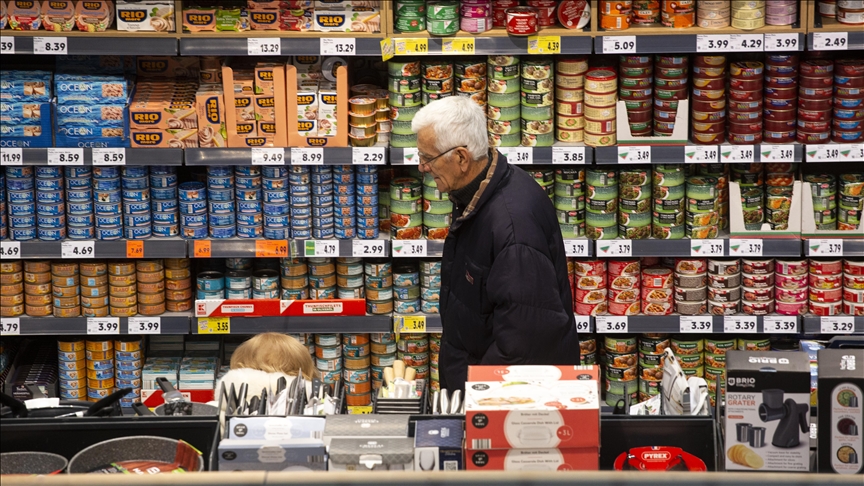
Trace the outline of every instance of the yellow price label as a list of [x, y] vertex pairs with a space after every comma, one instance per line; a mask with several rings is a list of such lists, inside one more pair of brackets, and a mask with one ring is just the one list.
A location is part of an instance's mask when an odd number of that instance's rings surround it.
[[528, 39], [528, 54], [542, 54], [546, 55], [553, 54], [561, 54], [561, 36], [530, 36]]
[[395, 55], [427, 55], [429, 51], [428, 39], [424, 38], [400, 38], [395, 40]]
[[394, 322], [394, 332], [399, 333], [426, 333], [426, 316], [398, 316]]
[[198, 318], [198, 334], [230, 334], [230, 317], [208, 317], [206, 318]]
[[380, 41], [382, 57], [382, 61], [387, 61], [393, 58], [395, 54], [394, 51], [394, 46], [392, 38], [386, 38]]
[[366, 406], [348, 406], [348, 414], [354, 415], [359, 414], [373, 414], [373, 408], [370, 404]]
[[446, 54], [450, 54], [475, 55], [475, 40], [472, 38], [453, 38], [451, 39], [444, 39], [442, 46], [442, 52]]

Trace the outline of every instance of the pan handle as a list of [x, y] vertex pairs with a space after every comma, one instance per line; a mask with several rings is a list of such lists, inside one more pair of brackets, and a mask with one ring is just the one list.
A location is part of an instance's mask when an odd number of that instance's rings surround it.
[[140, 402], [135, 402], [132, 407], [138, 416], [156, 416], [156, 414], [147, 407], [147, 406]]
[[84, 413], [85, 416], [91, 416], [95, 415], [105, 408], [110, 408], [124, 396], [134, 390], [130, 388], [126, 388], [122, 389], [119, 389], [91, 405]]
[[27, 417], [28, 410], [24, 402], [18, 400], [11, 396], [4, 393], [0, 393], [0, 404], [8, 406], [12, 411], [15, 416], [22, 417]]
[[166, 377], [159, 377], [155, 380], [165, 394], [177, 391]]

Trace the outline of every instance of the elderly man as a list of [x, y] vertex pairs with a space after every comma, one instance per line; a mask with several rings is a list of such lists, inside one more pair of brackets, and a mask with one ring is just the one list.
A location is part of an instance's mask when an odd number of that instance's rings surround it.
[[412, 122], [412, 130], [418, 134], [419, 169], [432, 174], [439, 189], [449, 194], [454, 206], [453, 222], [444, 246], [442, 272], [441, 309], [444, 331], [441, 345], [439, 370], [442, 387], [452, 391], [464, 388], [468, 365], [537, 364], [579, 364], [579, 347], [562, 237], [553, 206], [546, 193], [524, 170], [510, 166], [503, 155], [489, 149], [485, 111], [467, 97], [449, 97], [430, 104], [419, 111]]

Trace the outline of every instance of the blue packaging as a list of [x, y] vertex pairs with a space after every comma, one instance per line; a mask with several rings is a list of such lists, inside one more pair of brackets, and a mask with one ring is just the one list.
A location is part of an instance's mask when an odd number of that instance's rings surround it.
[[263, 230], [262, 226], [258, 225], [248, 225], [236, 224], [237, 232], [237, 236], [241, 238], [260, 238], [263, 234]]
[[31, 203], [23, 203], [9, 204], [9, 216], [19, 216], [34, 215], [36, 212], [36, 207], [35, 203], [29, 202]]
[[60, 215], [65, 213], [65, 208], [63, 202], [59, 203], [37, 203], [36, 208], [37, 215], [38, 214], [51, 216], [56, 215]]
[[338, 228], [345, 228], [350, 227], [352, 228], [356, 226], [356, 218], [352, 217], [342, 217], [334, 219], [334, 225]]
[[273, 299], [278, 299], [280, 293], [279, 289], [267, 290], [258, 290], [252, 289], [252, 298], [256, 300]]
[[376, 217], [356, 217], [356, 226], [361, 229], [378, 228], [379, 226], [379, 219]]
[[72, 189], [92, 188], [92, 178], [89, 177], [85, 178], [68, 178], [68, 176], [65, 180], [65, 185], [67, 190]]
[[260, 188], [258, 189], [236, 189], [235, 194], [237, 199], [241, 201], [260, 201], [262, 198], [262, 192]]
[[244, 225], [259, 225], [263, 222], [263, 217], [262, 213], [237, 213], [236, 218], [237, 222]]
[[228, 226], [236, 224], [234, 213], [218, 214], [212, 214], [212, 212], [209, 216], [210, 224], [213, 226]]
[[148, 238], [152, 236], [152, 231], [150, 225], [139, 227], [129, 227], [125, 228], [126, 239], [143, 239]]
[[334, 232], [335, 228], [332, 226], [325, 227], [320, 227], [322, 228], [313, 227], [312, 234], [313, 238], [318, 239], [325, 239], [334, 237]]
[[[66, 223], [66, 219], [65, 215], [61, 215], [51, 216], [44, 216], [40, 215], [37, 219], [37, 224], [39, 228], [54, 229], [58, 228], [65, 227]], [[20, 226], [25, 226], [23, 225], [17, 225]]]
[[31, 191], [35, 188], [34, 178], [30, 177], [24, 178], [9, 178], [9, 179], [6, 185], [9, 191]]
[[289, 172], [286, 166], [267, 165], [261, 167], [261, 175], [266, 178], [287, 178]]
[[342, 173], [334, 173], [333, 178], [333, 182], [337, 185], [354, 184], [355, 178], [353, 172], [346, 172]]
[[211, 238], [219, 239], [230, 238], [236, 235], [236, 225], [222, 226], [212, 226], [212, 224], [209, 228], [209, 233]]
[[96, 233], [96, 238], [100, 240], [115, 240], [120, 239], [123, 235], [123, 228], [118, 226], [114, 227], [98, 227], [98, 225], [95, 229]]
[[181, 227], [181, 236], [186, 239], [199, 239], [206, 238], [208, 234], [208, 229], [206, 226], [202, 227]]
[[124, 201], [123, 208], [123, 212], [126, 214], [132, 214], [149, 213], [150, 209], [150, 206], [149, 202], [134, 202]]
[[51, 100], [52, 96], [52, 73], [47, 71], [34, 70], [30, 71], [8, 70], [3, 70], [2, 73], [3, 78], [1, 99], [5, 101], [18, 101], [37, 102], [41, 101], [46, 102]]
[[71, 239], [95, 239], [95, 228], [92, 226], [69, 226], [67, 229], [67, 237]]
[[289, 172], [288, 177], [289, 183], [292, 185], [308, 185], [311, 180], [309, 172], [301, 173]]
[[17, 191], [9, 190], [7, 194], [8, 194], [8, 201], [10, 204], [21, 203], [31, 203], [35, 201], [35, 190], [25, 190]]
[[119, 103], [104, 104], [74, 103], [58, 103], [55, 107], [55, 125], [60, 126], [92, 126], [118, 128], [126, 127], [125, 112], [125, 100]]
[[355, 185], [356, 190], [356, 194], [361, 195], [370, 195], [379, 193], [378, 186], [377, 184], [359, 184], [359, 183]]
[[225, 213], [234, 213], [235, 209], [235, 204], [233, 200], [225, 201], [213, 201], [211, 200], [208, 205], [209, 207], [209, 212], [214, 214]]
[[67, 221], [69, 226], [92, 226], [95, 222], [95, 216], [91, 213], [89, 214], [67, 214]]
[[121, 179], [123, 189], [140, 189], [149, 188], [149, 182], [147, 177], [128, 177], [124, 176]]
[[101, 203], [121, 203], [121, 194], [119, 190], [106, 191], [102, 191], [96, 190], [94, 193], [94, 200]]
[[207, 291], [197, 290], [196, 300], [219, 300], [225, 298], [225, 292], [222, 290], [211, 291]]
[[150, 195], [149, 188], [144, 189], [124, 189], [122, 192], [122, 198], [126, 201], [150, 201]]
[[208, 166], [206, 170], [208, 176], [225, 176], [232, 175], [234, 170], [232, 166]]
[[118, 203], [111, 202], [105, 203], [100, 203], [95, 204], [94, 212], [98, 215], [118, 215], [122, 214], [121, 205]]
[[282, 190], [287, 192], [289, 185], [287, 178], [264, 178], [262, 182], [262, 187], [265, 191], [268, 190]]
[[182, 214], [195, 214], [207, 211], [207, 202], [203, 200], [201, 201], [187, 202], [183, 202], [179, 203], [179, 209]]
[[338, 184], [334, 186], [335, 193], [341, 195], [355, 195], [355, 186], [352, 184]]
[[357, 233], [357, 238], [362, 239], [377, 239], [379, 236], [379, 227], [373, 227], [375, 228], [361, 229], [358, 228]]
[[207, 185], [208, 189], [228, 189], [233, 188], [234, 184], [234, 176], [230, 174], [223, 176], [216, 176], [210, 175], [207, 179]]
[[71, 202], [71, 201], [67, 203], [67, 214], [84, 214], [93, 213], [94, 208], [94, 204], [92, 201], [84, 202]]
[[128, 84], [124, 76], [116, 75], [82, 74], [69, 74], [57, 73], [54, 77], [54, 88], [58, 103], [63, 104], [71, 102], [102, 102], [100, 103], [123, 101], [129, 99]]
[[251, 212], [255, 212], [260, 213], [262, 210], [262, 203], [259, 201], [238, 201], [238, 212], [247, 213]]
[[108, 179], [119, 178], [121, 174], [120, 167], [118, 166], [94, 166], [92, 171], [94, 179]]
[[149, 226], [151, 222], [150, 214], [148, 212], [147, 214], [137, 215], [128, 214], [124, 216], [123, 220], [125, 226], [130, 227], [138, 227]]
[[261, 176], [235, 176], [235, 187], [239, 189], [255, 189], [261, 187]]
[[[332, 205], [334, 201], [333, 195], [319, 195], [321, 196], [315, 195], [317, 196], [312, 196], [312, 204], [318, 206]], [[353, 203], [353, 196], [341, 196], [344, 197], [352, 197], [352, 205]], [[341, 204], [344, 205], [349, 205], [347, 204]]]
[[271, 203], [288, 202], [288, 192], [285, 190], [265, 190], [263, 193], [263, 201], [266, 203]]
[[264, 224], [265, 228], [269, 227], [274, 228], [283, 228], [289, 226], [289, 218], [287, 215], [283, 216], [278, 216], [265, 214], [264, 219]]
[[357, 174], [366, 173], [376, 173], [380, 170], [377, 165], [357, 165], [355, 166], [351, 166]]
[[353, 216], [356, 212], [354, 207], [348, 206], [331, 206], [333, 209], [333, 215], [336, 217], [340, 217]]
[[228, 188], [230, 189], [213, 189], [209, 191], [209, 201], [234, 201], [234, 189]]
[[290, 213], [290, 205], [286, 203], [269, 203], [265, 201], [263, 205], [263, 211], [265, 214], [276, 215], [286, 215]]
[[66, 178], [90, 178], [92, 175], [92, 170], [90, 166], [64, 166], [64, 174]]
[[246, 288], [244, 289], [225, 289], [225, 298], [230, 299], [252, 299], [252, 292], [251, 288]]
[[192, 215], [181, 214], [180, 219], [180, 224], [186, 227], [191, 227], [206, 226], [208, 223], [208, 215], [205, 213], [202, 214]]
[[332, 183], [322, 184], [316, 184], [312, 183], [311, 188], [312, 194], [317, 196], [328, 195], [333, 195], [334, 187]]
[[265, 227], [263, 232], [265, 239], [290, 239], [291, 235], [291, 230], [288, 228], [273, 228]]
[[378, 174], [377, 172], [373, 173], [358, 173], [356, 178], [356, 182], [360, 184], [372, 184], [377, 185], [379, 181]]
[[334, 223], [334, 219], [332, 216], [323, 218], [319, 217], [317, 218], [313, 216], [312, 221], [313, 227], [321, 227], [335, 224]]
[[15, 178], [20, 178], [31, 177], [35, 174], [32, 166], [19, 166], [15, 167], [11, 166], [6, 166], [5, 171], [6, 177], [10, 179]]
[[109, 215], [105, 216], [97, 215], [95, 218], [95, 224], [99, 227], [118, 227], [122, 225], [122, 216], [118, 215]]
[[153, 188], [161, 188], [174, 187], [178, 184], [178, 179], [176, 174], [155, 174], [151, 172], [150, 179], [150, 186]]
[[67, 189], [66, 193], [67, 197], [67, 201], [87, 201], [92, 200], [93, 196], [93, 190], [86, 188], [80, 189]]
[[[151, 208], [154, 212], [157, 211], [161, 212], [174, 211], [178, 209], [179, 205], [176, 199], [166, 200], [151, 200]], [[196, 204], [194, 203], [188, 203], [191, 204]]]
[[58, 190], [56, 191], [37, 191], [36, 195], [37, 197], [37, 203], [44, 203], [48, 204], [53, 203], [63, 203], [65, 195], [63, 191]]
[[35, 180], [35, 185], [37, 190], [42, 191], [59, 191], [63, 188], [62, 185], [62, 178], [45, 178], [37, 177]]
[[328, 184], [333, 182], [333, 173], [328, 171], [328, 172], [317, 173], [315, 172], [312, 173], [309, 179], [313, 184]]
[[28, 215], [26, 216], [15, 216], [9, 217], [9, 226], [13, 228], [25, 228], [37, 225], [37, 217], [34, 215]]
[[62, 168], [54, 166], [37, 166], [35, 170], [35, 176], [38, 178], [58, 178], [62, 177], [63, 173]]
[[298, 196], [292, 195], [290, 199], [290, 204], [291, 202], [292, 207], [296, 205], [299, 206], [308, 206], [311, 202], [311, 198], [308, 196]]
[[234, 171], [235, 175], [246, 176], [259, 176], [261, 173], [259, 166], [235, 166]]
[[184, 182], [179, 185], [179, 197], [181, 202], [189, 202], [206, 201], [207, 197], [207, 191], [203, 183], [195, 182]]
[[289, 193], [293, 196], [307, 196], [311, 195], [311, 189], [309, 185], [289, 185]]
[[121, 176], [125, 178], [140, 178], [142, 177], [147, 178], [149, 170], [147, 166], [121, 166]]
[[29, 227], [25, 228], [9, 228], [9, 235], [11, 240], [20, 241], [32, 240], [36, 238], [36, 227]]
[[179, 235], [179, 225], [175, 223], [153, 223], [152, 226], [152, 233], [154, 237], [174, 237]]
[[356, 237], [356, 229], [353, 227], [347, 227], [341, 228], [337, 226], [334, 231], [334, 236], [338, 239], [352, 239]]
[[152, 200], [173, 200], [177, 199], [178, 192], [176, 187], [170, 187], [166, 188], [150, 188]]
[[361, 206], [357, 205], [356, 208], [356, 212], [358, 217], [367, 217], [372, 216], [377, 217], [379, 214], [379, 206], [375, 205], [376, 206]]

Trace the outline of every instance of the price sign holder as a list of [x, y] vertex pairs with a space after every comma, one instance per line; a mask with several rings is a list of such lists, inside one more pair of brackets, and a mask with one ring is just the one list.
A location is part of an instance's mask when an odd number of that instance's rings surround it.
[[427, 257], [428, 249], [427, 240], [392, 240], [392, 257]]
[[561, 36], [541, 35], [537, 35], [535, 36], [529, 36], [527, 49], [529, 54], [542, 55], [561, 54]]
[[808, 256], [820, 256], [843, 257], [843, 239], [809, 239], [807, 243]]
[[350, 415], [373, 414], [373, 408], [370, 404], [370, 406], [348, 406], [348, 414]]
[[708, 146], [693, 145], [685, 147], [685, 162], [690, 163], [718, 163], [719, 159], [719, 151], [717, 146]]
[[47, 161], [48, 165], [84, 165], [84, 152], [82, 148], [47, 148]]
[[729, 239], [729, 252], [730, 256], [738, 256], [761, 257], [763, 253], [764, 244], [762, 239]]
[[758, 333], [758, 324], [756, 316], [724, 316], [724, 333]]
[[230, 317], [205, 317], [203, 318], [198, 318], [197, 327], [198, 334], [230, 334]]
[[580, 147], [552, 146], [552, 163], [556, 165], [561, 164], [586, 164], [586, 156], [585, 147]]
[[194, 240], [193, 247], [193, 256], [196, 258], [211, 258], [212, 254], [212, 242], [209, 240]]
[[285, 154], [283, 148], [264, 148], [256, 147], [251, 149], [251, 161], [252, 165], [285, 165]]
[[112, 165], [110, 166], [119, 165], [126, 165], [126, 148], [93, 148], [91, 152], [91, 162], [93, 166]]
[[578, 333], [590, 333], [591, 329], [590, 316], [584, 316], [576, 315], [575, 318], [577, 330]]
[[794, 147], [787, 145], [761, 145], [761, 163], [776, 162], [794, 162]]
[[843, 160], [843, 156], [841, 154], [841, 146], [832, 144], [807, 145], [805, 149], [807, 156], [807, 162], [839, 162]]
[[356, 43], [356, 38], [320, 38], [320, 53], [322, 56], [326, 55], [343, 56], [353, 56], [357, 54]]
[[394, 319], [394, 333], [423, 333], [427, 332], [427, 320], [426, 316], [396, 316]]
[[386, 248], [384, 240], [366, 240], [356, 239], [352, 241], [352, 257], [386, 257]]
[[0, 335], [5, 336], [20, 335], [21, 331], [20, 318], [14, 317], [16, 318], [0, 318]]
[[0, 244], [0, 257], [14, 259], [22, 257], [21, 248], [21, 243], [17, 241], [2, 241]]
[[760, 34], [731, 34], [730, 38], [731, 46], [731, 50], [737, 51], [758, 52], [764, 52], [764, 35]]
[[352, 147], [352, 165], [382, 165], [386, 164], [386, 149], [383, 147]]
[[721, 159], [720, 158], [721, 163], [751, 163], [755, 162], [756, 149], [754, 145], [721, 145], [720, 151]]
[[855, 144], [839, 144], [839, 149], [841, 158], [845, 161], [858, 162], [864, 159], [864, 143], [859, 143]]
[[16, 48], [15, 37], [8, 36], [0, 37], [0, 54], [16, 54]]
[[118, 317], [112, 317], [108, 318], [87, 318], [87, 335], [116, 335], [120, 334], [119, 319]]
[[820, 332], [823, 334], [846, 334], [855, 332], [855, 320], [854, 316], [824, 316], [820, 318]]
[[305, 240], [304, 255], [308, 257], [335, 257], [339, 256], [339, 245], [338, 240]]
[[652, 153], [651, 146], [618, 146], [618, 164], [651, 164]]
[[533, 164], [533, 148], [529, 147], [510, 147], [508, 148], [504, 148], [498, 149], [507, 157], [507, 161], [509, 164], [520, 165], [529, 165]]
[[589, 248], [590, 240], [584, 239], [573, 239], [571, 240], [564, 240], [565, 252], [567, 257], [585, 257], [589, 256]]
[[817, 32], [813, 34], [813, 50], [819, 51], [824, 50], [849, 50], [849, 45], [848, 32]]
[[632, 257], [633, 244], [632, 240], [598, 240], [597, 242], [598, 256]]
[[705, 316], [680, 316], [679, 321], [679, 333], [713, 333], [713, 317], [709, 315]]
[[763, 332], [767, 334], [797, 334], [798, 330], [798, 319], [794, 316], [763, 316]]
[[129, 317], [127, 320], [127, 333], [132, 335], [153, 334], [161, 334], [161, 317], [155, 316], [157, 317]]
[[637, 36], [603, 36], [603, 54], [633, 54], [637, 53]]
[[0, 149], [0, 165], [5, 166], [19, 166], [23, 164], [23, 152], [21, 148], [10, 148], [4, 147]]
[[429, 55], [429, 50], [428, 39], [424, 38], [399, 38], [394, 39], [395, 55], [399, 56], [404, 55]]
[[695, 256], [716, 257], [723, 256], [724, 252], [725, 241], [722, 239], [691, 239], [691, 256]]
[[132, 259], [137, 258], [144, 258], [144, 241], [140, 240], [128, 240], [126, 243], [126, 258]]
[[595, 319], [596, 325], [595, 325], [597, 333], [628, 333], [629, 325], [629, 320], [628, 316], [596, 316]]
[[323, 165], [324, 149], [319, 147], [317, 148], [293, 147], [290, 149], [291, 161], [291, 165]]
[[698, 53], [709, 52], [727, 52], [730, 50], [731, 42], [731, 35], [719, 34], [698, 34], [696, 41], [696, 50]]
[[289, 255], [289, 245], [287, 240], [255, 240], [255, 248], [256, 258], [287, 258]]
[[764, 36], [764, 51], [796, 51], [800, 50], [799, 39], [799, 34], [795, 33], [766, 33]]
[[281, 39], [277, 37], [273, 37], [271, 38], [247, 38], [247, 55], [252, 56], [281, 56]]
[[403, 165], [419, 165], [420, 159], [419, 161], [418, 148], [404, 148], [403, 151]]
[[442, 53], [444, 54], [475, 55], [475, 38], [450, 38], [444, 40], [442, 44]]
[[33, 54], [50, 55], [68, 55], [68, 42], [67, 37], [33, 37]]
[[385, 62], [391, 59], [395, 56], [395, 48], [394, 43], [392, 38], [385, 38], [380, 41], [380, 47], [382, 59]]
[[95, 242], [92, 240], [76, 240], [74, 241], [65, 241], [61, 242], [61, 258], [81, 259], [82, 258], [95, 258]]

